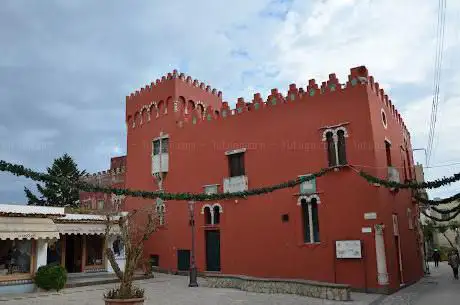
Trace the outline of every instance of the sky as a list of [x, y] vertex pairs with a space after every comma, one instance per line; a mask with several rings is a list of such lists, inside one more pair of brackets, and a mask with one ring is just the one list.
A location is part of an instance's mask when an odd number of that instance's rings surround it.
[[[286, 92], [290, 82], [305, 87], [309, 79], [326, 80], [329, 73], [335, 73], [343, 83], [351, 67], [365, 65], [389, 95], [410, 130], [413, 148], [427, 148], [433, 88], [437, 14], [437, 0], [320, 0], [316, 1], [296, 0], [198, 0], [194, 1], [124, 0], [61, 0], [1, 0], [0, 5], [0, 144], [0, 159], [23, 164], [34, 169], [44, 171], [56, 157], [68, 152], [82, 169], [92, 172], [108, 169], [110, 157], [125, 154], [126, 134], [124, 119], [125, 96], [137, 89], [176, 69], [223, 91], [224, 99], [234, 105], [237, 97], [252, 98], [253, 93], [260, 92], [266, 97], [272, 87]], [[457, 137], [460, 121], [460, 57], [454, 55], [460, 53], [460, 1], [447, 0], [445, 42], [440, 101], [434, 148], [429, 168], [425, 169], [426, 180], [430, 180], [460, 171], [460, 142]], [[0, 203], [27, 203], [22, 188], [33, 185], [32, 181], [0, 172]], [[429, 193], [435, 197], [445, 197], [460, 191], [460, 182]], [[425, 165], [424, 151], [415, 151], [415, 159]]]

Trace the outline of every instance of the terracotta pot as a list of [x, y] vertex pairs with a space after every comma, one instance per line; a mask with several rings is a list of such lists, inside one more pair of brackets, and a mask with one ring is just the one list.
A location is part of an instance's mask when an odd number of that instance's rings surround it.
[[132, 299], [104, 299], [106, 305], [140, 305], [144, 304], [144, 298], [136, 298]]

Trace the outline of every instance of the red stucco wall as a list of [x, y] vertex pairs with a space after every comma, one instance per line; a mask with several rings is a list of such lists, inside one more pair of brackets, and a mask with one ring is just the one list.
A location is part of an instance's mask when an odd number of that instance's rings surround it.
[[[327, 167], [327, 156], [322, 139], [323, 127], [345, 123], [348, 134], [346, 149], [348, 163], [356, 168], [343, 167], [317, 179], [317, 191], [321, 202], [319, 206], [320, 244], [303, 244], [301, 210], [297, 203], [299, 187], [278, 191], [268, 195], [250, 197], [246, 199], [219, 201], [223, 208], [219, 228], [221, 237], [221, 272], [225, 274], [241, 274], [265, 277], [299, 278], [349, 284], [357, 288], [378, 288], [374, 233], [362, 233], [360, 229], [382, 223], [386, 226], [385, 232], [386, 254], [391, 288], [398, 288], [396, 250], [393, 233], [392, 213], [398, 214], [405, 282], [412, 282], [423, 276], [421, 258], [416, 239], [417, 229], [409, 230], [407, 208], [411, 209], [414, 216], [418, 214], [407, 189], [396, 192], [369, 184], [356, 173], [357, 168], [387, 179], [386, 157], [382, 142], [387, 138], [393, 145], [392, 157], [394, 166], [403, 168], [398, 148], [407, 132], [403, 123], [379, 95], [365, 68], [352, 69], [346, 89], [341, 89], [333, 74], [323, 86], [323, 93], [312, 80], [302, 94], [291, 84], [288, 97], [295, 94], [295, 100], [285, 99], [274, 89], [271, 94], [277, 97], [278, 104], [271, 105], [271, 95], [261, 109], [256, 110], [251, 102], [248, 111], [243, 99], [236, 104], [243, 112], [222, 118], [223, 111], [229, 106], [222, 102], [220, 93], [206, 86], [196, 87], [183, 76], [174, 73], [128, 97], [126, 103], [126, 116], [128, 129], [126, 187], [136, 189], [157, 190], [157, 184], [151, 173], [152, 140], [162, 132], [169, 134], [169, 170], [163, 185], [167, 192], [203, 192], [203, 186], [209, 184], [223, 184], [223, 179], [229, 175], [225, 151], [246, 146], [245, 165], [250, 188], [274, 184]], [[166, 206], [166, 224], [146, 244], [145, 253], [159, 255], [161, 269], [177, 270], [177, 249], [191, 249], [191, 232], [189, 227], [187, 202], [167, 201]], [[335, 260], [335, 240], [358, 239], [364, 242], [364, 258], [360, 260]], [[197, 202], [195, 210], [197, 242], [196, 253], [198, 269], [205, 270], [205, 233], [204, 217], [200, 212], [204, 203]], [[188, 106], [199, 101], [209, 107], [207, 113], [212, 113], [214, 118], [201, 120], [199, 114], [190, 107], [186, 114], [183, 105]], [[135, 198], [126, 198], [126, 208], [131, 209], [155, 202]], [[167, 103], [166, 109], [160, 107], [159, 114], [151, 106], [153, 101]], [[381, 108], [386, 110], [388, 126], [384, 129], [381, 117]], [[364, 213], [377, 212], [377, 220], [364, 220]], [[350, 82], [359, 76], [364, 77], [366, 84]], [[289, 222], [281, 222], [282, 214], [289, 214]], [[193, 115], [200, 119], [193, 125]], [[309, 94], [311, 89], [315, 90], [314, 97]], [[328, 89], [335, 84], [337, 90]]]

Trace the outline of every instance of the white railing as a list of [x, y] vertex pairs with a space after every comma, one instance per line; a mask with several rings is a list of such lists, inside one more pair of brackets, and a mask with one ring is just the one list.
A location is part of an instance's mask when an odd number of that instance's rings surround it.
[[398, 182], [399, 184], [400, 180], [400, 174], [397, 168], [392, 167], [388, 167], [388, 179], [389, 181]]
[[169, 155], [166, 153], [162, 153], [157, 155], [152, 156], [152, 174], [163, 172], [168, 172], [169, 162]]
[[248, 180], [247, 176], [242, 176], [229, 177], [225, 178], [224, 177], [223, 186], [224, 193], [230, 193], [244, 191], [248, 190]]

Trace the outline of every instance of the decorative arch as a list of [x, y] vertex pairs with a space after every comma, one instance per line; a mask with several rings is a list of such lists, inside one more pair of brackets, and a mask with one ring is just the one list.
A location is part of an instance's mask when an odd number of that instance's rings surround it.
[[180, 111], [186, 114], [187, 114], [187, 104], [186, 100], [183, 96], [179, 96], [178, 100], [178, 104]]
[[343, 126], [339, 126], [341, 127], [337, 127], [335, 130], [335, 131], [337, 135], [338, 131], [343, 131], [344, 135], [344, 137], [348, 137], [348, 133], [346, 128]]
[[161, 99], [158, 103], [157, 108], [157, 113], [158, 111], [157, 117], [162, 114], [164, 113], [166, 107], [165, 106], [165, 102], [162, 100]]
[[149, 106], [149, 113], [150, 117], [158, 117], [157, 103], [154, 101], [152, 101]]
[[324, 130], [322, 136], [322, 141], [327, 141], [327, 134], [332, 133], [332, 134], [334, 138], [335, 132], [333, 129], [329, 128], [328, 128]]
[[204, 215], [205, 224], [208, 225], [215, 225], [220, 223], [220, 214], [224, 213], [223, 212], [223, 209], [220, 203], [216, 203], [212, 205], [208, 204], [204, 204], [201, 209], [201, 214]]
[[220, 203], [216, 203], [212, 205], [212, 207], [213, 211], [216, 206], [219, 210], [219, 214], [220, 213], [222, 214], [223, 212], [223, 208], [221, 204]]
[[133, 126], [131, 127], [135, 128], [137, 126], [141, 124], [141, 122], [140, 113], [138, 112], [137, 111], [134, 115]]
[[189, 112], [193, 111], [196, 107], [195, 102], [193, 100], [189, 100], [187, 103], [187, 107]]
[[135, 127], [133, 125], [133, 119], [131, 115], [130, 114], [127, 118], [126, 122], [128, 127], [133, 127], [131, 128]]
[[196, 108], [201, 115], [201, 117], [203, 117], [205, 113], [205, 110], [206, 108], [204, 103], [200, 101], [199, 100], [196, 104]]
[[308, 203], [311, 203], [313, 199], [315, 199], [317, 204], [319, 204], [321, 203], [320, 198], [317, 194], [310, 194], [312, 195], [307, 195], [299, 196], [298, 201], [297, 199], [297, 204], [299, 207], [302, 203], [302, 200], [305, 200], [307, 204]]
[[212, 210], [212, 206], [210, 204], [206, 204], [202, 206], [201, 210], [201, 214], [204, 214], [204, 211], [207, 206], [210, 210]]
[[170, 105], [173, 104], [173, 97], [171, 96], [169, 96], [166, 100], [164, 112], [164, 114], [167, 114], [168, 112], [168, 108], [170, 107], [175, 105]]

